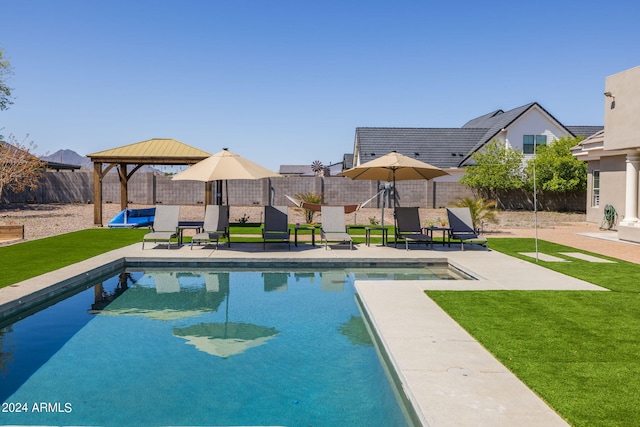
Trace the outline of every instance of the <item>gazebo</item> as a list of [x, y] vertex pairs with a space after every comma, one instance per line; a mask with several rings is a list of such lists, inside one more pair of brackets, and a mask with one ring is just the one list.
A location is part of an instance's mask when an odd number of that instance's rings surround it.
[[[144, 165], [192, 165], [211, 156], [211, 154], [173, 139], [154, 138], [148, 140], [86, 155], [94, 164], [94, 224], [102, 226], [102, 180], [113, 167], [117, 167], [121, 191], [121, 209], [125, 209], [128, 204], [128, 182], [132, 175]], [[206, 203], [211, 204], [213, 199], [210, 185], [206, 185]], [[133, 166], [129, 171], [128, 165]]]

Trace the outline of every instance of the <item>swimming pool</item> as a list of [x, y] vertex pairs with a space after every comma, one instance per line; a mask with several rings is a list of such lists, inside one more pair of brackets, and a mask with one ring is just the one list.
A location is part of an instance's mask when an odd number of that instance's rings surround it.
[[440, 279], [447, 274], [422, 268], [402, 269], [320, 269], [308, 270], [192, 269], [185, 271], [155, 267], [144, 271], [123, 271], [49, 307], [14, 323], [0, 325], [0, 395], [2, 403], [1, 424], [132, 425], [264, 425], [401, 426], [410, 424], [369, 337], [354, 300], [353, 281], [357, 278]]

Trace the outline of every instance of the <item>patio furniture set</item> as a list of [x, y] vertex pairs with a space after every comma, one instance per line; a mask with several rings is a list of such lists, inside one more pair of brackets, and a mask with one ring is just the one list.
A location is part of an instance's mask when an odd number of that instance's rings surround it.
[[[196, 245], [205, 245], [215, 243], [217, 249], [221, 238], [226, 238], [228, 247], [232, 246], [229, 228], [229, 211], [227, 205], [206, 205], [204, 221], [180, 221], [180, 206], [157, 205], [152, 230], [143, 237], [142, 250], [145, 242], [166, 243], [169, 249], [175, 239], [180, 247], [183, 243], [183, 233], [185, 229], [194, 229], [196, 233], [191, 240], [191, 250]], [[435, 231], [442, 231], [442, 244], [450, 245], [452, 240], [460, 241], [462, 251], [465, 243], [483, 246], [488, 249], [487, 239], [478, 235], [472, 224], [469, 208], [447, 208], [449, 227], [422, 227], [417, 207], [396, 207], [395, 212], [395, 247], [399, 241], [404, 240], [406, 250], [409, 250], [409, 243], [425, 243], [433, 248]], [[320, 227], [303, 225], [302, 229], [311, 231], [312, 245], [315, 245], [315, 231], [319, 228], [321, 241], [327, 250], [330, 243], [349, 244], [349, 248], [353, 250], [353, 241], [348, 229], [355, 228], [365, 228], [365, 245], [370, 245], [372, 231], [381, 231], [383, 246], [388, 242], [387, 228], [376, 226], [349, 226], [345, 224], [344, 208], [340, 206], [321, 206], [322, 223]], [[271, 242], [286, 243], [291, 247], [291, 230], [289, 226], [286, 206], [265, 206], [262, 233], [263, 247], [266, 251], [266, 244]], [[295, 226], [294, 242], [297, 247], [299, 226]]]

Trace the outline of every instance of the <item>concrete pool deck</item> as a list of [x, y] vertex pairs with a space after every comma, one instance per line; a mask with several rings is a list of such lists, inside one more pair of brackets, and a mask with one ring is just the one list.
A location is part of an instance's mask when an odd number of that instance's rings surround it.
[[436, 245], [434, 250], [426, 250], [423, 244], [408, 251], [403, 248], [357, 245], [352, 252], [347, 248], [325, 249], [321, 246], [302, 245], [298, 247], [272, 244], [264, 251], [261, 244], [235, 243], [231, 248], [221, 245], [219, 249], [181, 247], [170, 250], [149, 245], [144, 251], [138, 243], [17, 284], [0, 290], [0, 312], [12, 305], [27, 301], [30, 295], [46, 296], [45, 288], [60, 282], [101, 275], [101, 266], [109, 264], [114, 268], [127, 262], [162, 261], [196, 265], [200, 262], [275, 262], [282, 263], [339, 261], [348, 262], [385, 260], [433, 262], [445, 260], [478, 279], [469, 281], [438, 280], [434, 281], [357, 281], [356, 289], [363, 308], [397, 374], [399, 381], [423, 424], [434, 427], [470, 425], [477, 426], [558, 426], [568, 424], [563, 420], [424, 294], [425, 289], [470, 290], [604, 290], [586, 282], [565, 276], [539, 266], [492, 251], [474, 248], [461, 251], [458, 245], [446, 246]]

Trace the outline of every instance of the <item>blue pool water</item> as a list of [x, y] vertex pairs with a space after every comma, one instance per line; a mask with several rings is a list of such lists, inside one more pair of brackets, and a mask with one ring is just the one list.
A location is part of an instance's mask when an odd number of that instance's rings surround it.
[[[382, 270], [376, 272], [336, 270], [318, 271], [183, 271], [157, 270], [119, 274], [30, 316], [0, 328], [0, 399], [3, 403], [0, 424], [41, 425], [101, 425], [106, 426], [181, 425], [396, 426], [409, 425], [371, 341], [354, 300], [354, 278], [393, 278], [396, 273]], [[399, 273], [399, 278], [439, 278], [423, 268]]]

